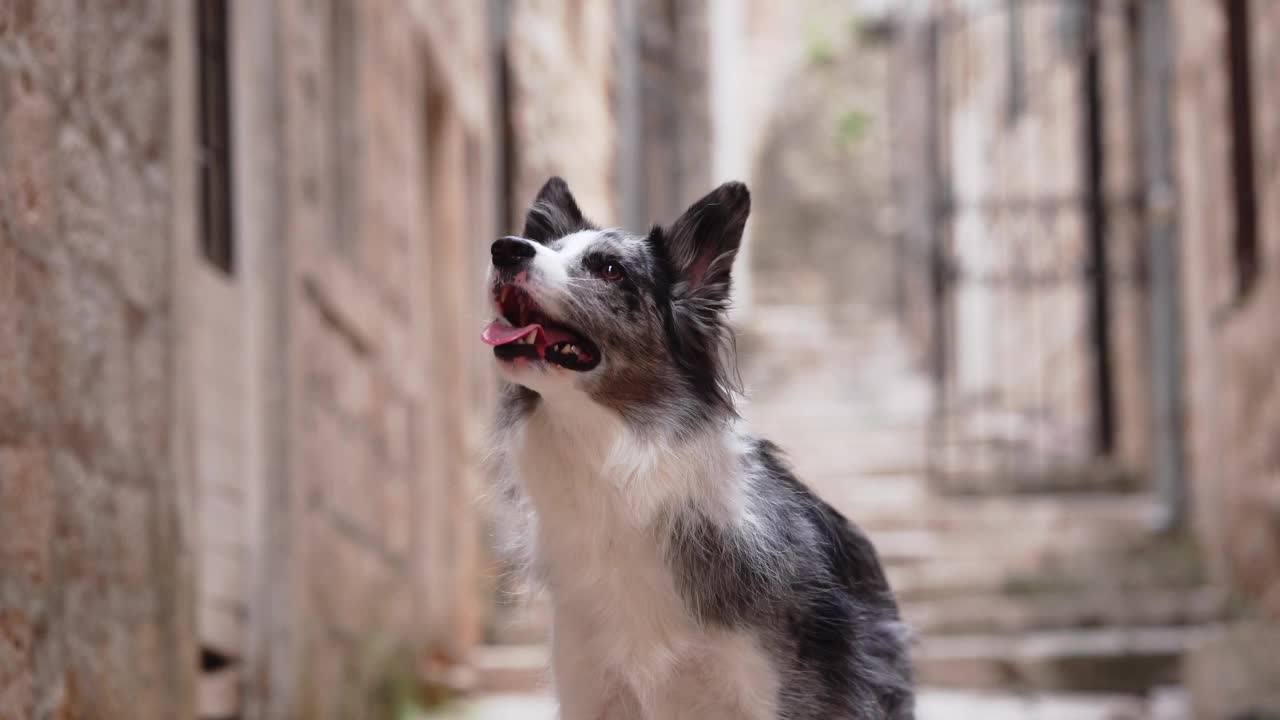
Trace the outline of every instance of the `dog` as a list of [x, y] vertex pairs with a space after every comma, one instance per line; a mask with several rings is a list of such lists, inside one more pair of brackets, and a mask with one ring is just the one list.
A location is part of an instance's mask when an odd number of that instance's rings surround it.
[[563, 720], [907, 720], [913, 717], [914, 696], [906, 633], [875, 550], [865, 535], [796, 478], [776, 446], [747, 432], [736, 409], [738, 386], [728, 319], [732, 266], [750, 209], [750, 193], [742, 183], [725, 183], [698, 201], [668, 227], [655, 226], [647, 235], [599, 228], [584, 217], [564, 180], [551, 177], [527, 211], [523, 234], [493, 241], [488, 286], [494, 317], [481, 336], [493, 349], [501, 385], [491, 461], [502, 513], [496, 522], [549, 595], [552, 609], [551, 672]]

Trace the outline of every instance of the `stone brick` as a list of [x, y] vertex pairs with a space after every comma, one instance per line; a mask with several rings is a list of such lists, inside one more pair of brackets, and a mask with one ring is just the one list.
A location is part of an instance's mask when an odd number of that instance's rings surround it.
[[[1266, 508], [1269, 489], [1280, 466], [1273, 440], [1280, 431], [1280, 384], [1275, 375], [1275, 357], [1280, 351], [1280, 333], [1273, 314], [1280, 299], [1280, 276], [1264, 261], [1257, 283], [1247, 297], [1236, 298], [1234, 258], [1229, 255], [1234, 229], [1230, 159], [1231, 125], [1225, 95], [1225, 19], [1219, 6], [1194, 4], [1172, 6], [1179, 50], [1177, 68], [1179, 137], [1198, 137], [1198, 142], [1179, 145], [1179, 179], [1182, 196], [1184, 314], [1187, 326], [1190, 470], [1195, 484], [1198, 523], [1216, 568], [1230, 568], [1237, 585], [1259, 600], [1280, 580], [1280, 528]], [[1258, 239], [1264, 255], [1280, 245], [1280, 228], [1265, 221], [1270, 199], [1280, 197], [1280, 173], [1264, 162], [1255, 166], [1261, 214]], [[1280, 15], [1269, 2], [1250, 4], [1255, 56], [1265, 57], [1274, 45], [1273, 33], [1280, 28]], [[1267, 82], [1265, 62], [1255, 66], [1255, 118], [1261, 126], [1275, 116], [1280, 98]], [[1273, 157], [1280, 146], [1275, 135], [1254, 127], [1257, 157]]]
[[615, 222], [619, 212], [611, 191], [614, 166], [614, 119], [611, 104], [613, 36], [613, 6], [608, 3], [578, 3], [573, 0], [523, 0], [512, 4], [510, 26], [521, 30], [512, 33], [507, 55], [512, 70], [515, 141], [520, 149], [515, 202], [520, 209], [531, 200], [546, 178], [559, 173], [568, 181], [584, 211], [605, 224]]
[[131, 308], [125, 308], [125, 327], [129, 341], [127, 349], [128, 386], [126, 392], [130, 405], [129, 422], [132, 426], [132, 441], [130, 446], [137, 468], [163, 468], [171, 459], [170, 431], [173, 393], [169, 391], [168, 383], [171, 376], [170, 351], [177, 339], [167, 315], [157, 311], [140, 313]]
[[166, 253], [167, 236], [147, 231], [165, 222], [164, 212], [168, 188], [155, 186], [156, 160], [131, 156], [129, 147], [105, 148], [93, 127], [82, 127], [82, 123], [64, 127], [57, 140], [60, 160], [58, 194], [65, 213], [63, 236], [70, 250], [105, 273], [131, 303], [142, 307], [154, 305], [167, 288]]
[[1275, 648], [1280, 642], [1280, 631], [1273, 625], [1243, 622], [1219, 628], [1204, 638], [1187, 656], [1186, 673], [1193, 703], [1194, 717], [1209, 720], [1225, 720], [1244, 717], [1271, 717], [1280, 712], [1280, 667], [1274, 662]]
[[[17, 677], [0, 677], [0, 716], [163, 718], [186, 716], [182, 697], [194, 665], [172, 662], [177, 654], [189, 658], [179, 577], [183, 559], [166, 528], [178, 494], [167, 441], [174, 423], [169, 405], [171, 341], [166, 312], [171, 281], [166, 265], [172, 227], [169, 215], [169, 5], [160, 1], [81, 5], [65, 0], [5, 3], [0, 9], [0, 334], [0, 503], [5, 507], [0, 529], [1, 596], [26, 615], [1, 610], [0, 673], [16, 667]], [[8, 661], [14, 637], [20, 637], [31, 660], [16, 665]], [[28, 707], [11, 716], [16, 691]]]
[[19, 302], [18, 288], [19, 276], [19, 260], [17, 250], [3, 237], [3, 223], [0, 223], [0, 336], [9, 340], [0, 345], [0, 442], [15, 442], [20, 432], [19, 427], [28, 399], [26, 368], [28, 333], [19, 333], [25, 324]]
[[52, 283], [51, 270], [54, 266], [42, 259], [25, 259], [19, 255], [16, 265], [16, 308], [21, 308], [15, 340], [12, 345], [23, 381], [16, 386], [25, 401], [21, 414], [25, 416], [20, 423], [33, 427], [48, 427], [57, 413], [61, 358], [63, 353], [57, 324], [53, 317], [50, 290]]
[[32, 624], [25, 614], [17, 610], [0, 608], [0, 717], [17, 719], [35, 717], [35, 694], [33, 676], [35, 642]]
[[139, 472], [134, 457], [133, 425], [130, 418], [128, 336], [124, 304], [112, 285], [97, 271], [71, 260], [53, 275], [52, 318], [58, 329], [61, 346], [76, 351], [62, 353], [58, 370], [59, 415], [72, 448], [97, 465], [122, 478], [136, 477]]
[[377, 627], [378, 618], [370, 601], [379, 576], [385, 573], [362, 536], [317, 523], [312, 531], [314, 553], [309, 560], [318, 569], [322, 562], [326, 572], [312, 572], [308, 592], [316, 612], [315, 620], [347, 637], [367, 636]]
[[4, 508], [5, 521], [0, 528], [0, 566], [5, 567], [5, 583], [16, 585], [29, 593], [43, 592], [50, 579], [50, 543], [52, 539], [54, 511], [50, 462], [47, 451], [38, 447], [0, 447], [0, 507]]
[[51, 235], [56, 217], [54, 191], [53, 134], [55, 130], [55, 107], [49, 96], [28, 75], [21, 72], [0, 75], [0, 146], [6, 151], [8, 172], [0, 174], [0, 218], [4, 219], [11, 241], [32, 252], [38, 252]]
[[1275, 206], [1280, 197], [1280, 171], [1264, 160], [1280, 153], [1280, 139], [1272, 130], [1280, 113], [1280, 96], [1269, 78], [1274, 75], [1276, 38], [1280, 26], [1276, 3], [1248, 2], [1253, 68], [1254, 149], [1260, 271], [1246, 295], [1240, 292], [1234, 248], [1236, 227], [1228, 73], [1226, 16], [1217, 4], [1170, 3], [1176, 34], [1176, 127], [1178, 139], [1195, 138], [1177, 146], [1183, 301], [1187, 364], [1187, 446], [1196, 528], [1218, 579], [1231, 585], [1258, 618], [1252, 625], [1226, 629], [1193, 654], [1188, 668], [1196, 717], [1217, 718], [1274, 713], [1280, 708], [1274, 689], [1280, 663], [1271, 649], [1280, 619], [1280, 513], [1275, 512], [1280, 476], [1280, 455], [1275, 440], [1280, 433], [1280, 386], [1274, 362], [1280, 351], [1280, 327], [1274, 318], [1280, 304], [1280, 275], [1273, 261], [1280, 242]]

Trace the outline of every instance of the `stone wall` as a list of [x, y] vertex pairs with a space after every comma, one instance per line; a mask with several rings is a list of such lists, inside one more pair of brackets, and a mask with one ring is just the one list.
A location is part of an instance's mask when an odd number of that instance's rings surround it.
[[[200, 112], [196, 2], [0, 3], [0, 419], [0, 717], [364, 717], [395, 678], [456, 682], [479, 638], [488, 599], [475, 500], [482, 487], [477, 467], [491, 402], [491, 362], [478, 340], [488, 244], [553, 172], [567, 176], [586, 211], [606, 223], [618, 220], [615, 19], [611, 3], [512, 0], [506, 44], [494, 46], [489, 4], [462, 0], [235, 3], [230, 17], [228, 61], [234, 264], [220, 268], [202, 255]], [[494, 111], [498, 57], [507, 58], [509, 125]], [[503, 155], [517, 159], [504, 185], [495, 172]]]
[[425, 657], [461, 665], [479, 633], [478, 530], [470, 511], [479, 486], [476, 458], [487, 414], [488, 366], [475, 339], [485, 250], [495, 231], [487, 16], [482, 5], [463, 1], [237, 4], [230, 29], [236, 263], [230, 271], [213, 268], [199, 253], [195, 4], [138, 2], [84, 9], [58, 3], [7, 3], [0, 7], [0, 318], [5, 340], [0, 356], [0, 716], [172, 718], [232, 711], [255, 717], [360, 717], [389, 679], [416, 676]]
[[191, 703], [196, 656], [190, 598], [192, 561], [178, 522], [182, 490], [172, 470], [171, 391], [174, 331], [170, 265], [169, 3], [137, 1], [124, 3], [0, 2], [0, 353], [0, 717], [172, 718], [185, 716]]
[[1274, 159], [1280, 156], [1280, 90], [1273, 81], [1280, 68], [1280, 6], [1264, 1], [1250, 3], [1251, 23], [1254, 166], [1260, 270], [1254, 285], [1243, 292], [1238, 283], [1233, 249], [1236, 226], [1228, 72], [1226, 61], [1226, 20], [1218, 4], [1172, 3], [1178, 53], [1176, 69], [1178, 156], [1185, 326], [1189, 384], [1186, 397], [1190, 464], [1198, 523], [1218, 569], [1270, 617], [1280, 621], [1280, 443], [1280, 379], [1276, 359], [1280, 352], [1280, 325], [1275, 318], [1280, 299], [1280, 171]]
[[1272, 650], [1280, 633], [1280, 420], [1280, 325], [1275, 318], [1280, 302], [1280, 180], [1280, 92], [1273, 79], [1280, 70], [1280, 5], [1262, 0], [1248, 3], [1252, 99], [1253, 176], [1256, 190], [1258, 273], [1251, 287], [1240, 284], [1236, 256], [1236, 180], [1232, 164], [1233, 132], [1227, 46], [1227, 19], [1218, 3], [1171, 3], [1176, 39], [1175, 94], [1184, 328], [1187, 372], [1185, 396], [1188, 474], [1192, 482], [1193, 520], [1216, 577], [1243, 598], [1244, 615], [1254, 620], [1213, 634], [1194, 651], [1187, 668], [1197, 718], [1223, 718], [1280, 713], [1280, 664]]
[[[792, 27], [791, 47], [777, 54], [792, 62], [777, 70], [779, 87], [770, 106], [761, 108], [760, 137], [752, 174], [754, 246], [749, 268], [754, 275], [756, 302], [763, 305], [813, 304], [826, 307], [834, 326], [853, 333], [891, 312], [894, 287], [892, 240], [885, 235], [885, 209], [889, 199], [888, 136], [893, 127], [887, 108], [888, 47], [857, 27], [863, 21], [846, 3], [798, 2], [800, 20], [785, 17], [780, 11], [763, 19]], [[769, 40], [760, 29], [752, 40], [766, 46]]]
[[280, 718], [301, 708], [310, 717], [357, 717], [392, 663], [413, 674], [427, 656], [461, 665], [479, 633], [478, 534], [471, 510], [480, 488], [476, 471], [487, 404], [487, 365], [473, 334], [479, 326], [483, 251], [494, 234], [491, 162], [494, 137], [489, 115], [486, 15], [472, 2], [436, 2], [410, 6], [385, 1], [346, 6], [346, 21], [315, 2], [282, 5], [283, 177], [287, 206], [281, 300], [286, 318], [287, 450], [291, 578], [277, 594], [290, 594], [296, 653], [276, 668], [291, 700]]
[[507, 170], [513, 174], [510, 231], [521, 229], [524, 211], [548, 176], [561, 175], [566, 179], [585, 215], [600, 223], [614, 224], [620, 221], [620, 205], [617, 195], [617, 118], [614, 102], [617, 45], [615, 3], [575, 0], [509, 0], [505, 53], [510, 78], [508, 102], [514, 166]]
[[709, 188], [713, 179], [714, 146], [710, 78], [710, 12], [707, 0], [596, 2], [573, 0], [506, 0], [503, 58], [510, 74], [505, 101], [509, 112], [510, 205], [512, 228], [518, 230], [527, 204], [550, 174], [565, 177], [585, 213], [597, 222], [643, 230], [654, 222], [668, 222]]
[[938, 282], [935, 212], [941, 199], [937, 171], [936, 136], [933, 123], [939, 119], [935, 111], [938, 102], [933, 37], [919, 2], [899, 10], [894, 20], [894, 36], [890, 45], [887, 80], [897, 91], [887, 93], [888, 114], [892, 119], [888, 140], [890, 159], [890, 223], [888, 229], [895, 245], [895, 297], [899, 318], [912, 345], [920, 365], [934, 374], [939, 370], [937, 353], [943, 340], [934, 332], [942, 311], [933, 298]]

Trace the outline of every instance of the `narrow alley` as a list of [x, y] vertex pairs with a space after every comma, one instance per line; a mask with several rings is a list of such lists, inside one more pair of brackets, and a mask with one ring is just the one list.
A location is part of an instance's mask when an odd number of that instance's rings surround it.
[[912, 631], [920, 720], [1235, 720], [1280, 717], [1280, 102], [1280, 0], [1078, 0], [0, 0], [0, 719], [169, 720], [551, 720], [546, 601], [511, 602], [512, 579], [494, 544], [503, 520], [486, 514], [488, 434], [500, 380], [480, 331], [493, 318], [485, 287], [494, 239], [522, 231], [527, 207], [550, 176], [562, 176], [593, 222], [638, 231], [672, 220], [711, 188], [734, 179], [750, 186], [752, 207], [733, 272], [733, 322], [752, 429], [783, 447], [803, 479], [872, 537]]

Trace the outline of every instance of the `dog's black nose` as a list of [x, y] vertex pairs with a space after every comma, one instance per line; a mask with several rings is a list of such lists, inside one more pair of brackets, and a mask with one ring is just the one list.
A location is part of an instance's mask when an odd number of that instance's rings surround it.
[[526, 262], [536, 254], [536, 249], [531, 242], [520, 238], [508, 236], [497, 240], [491, 245], [492, 262], [494, 267], [504, 269], [514, 268]]

